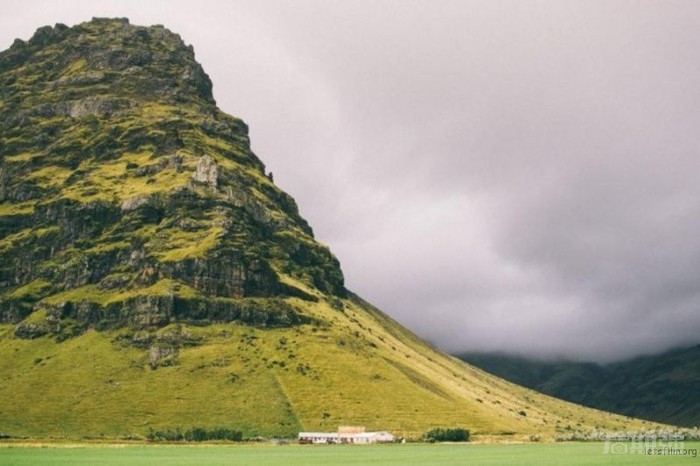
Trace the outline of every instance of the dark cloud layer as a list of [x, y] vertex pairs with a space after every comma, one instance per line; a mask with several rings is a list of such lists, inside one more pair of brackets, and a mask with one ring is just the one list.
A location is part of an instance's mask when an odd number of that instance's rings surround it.
[[331, 246], [342, 262], [349, 286], [421, 335], [448, 350], [504, 350], [545, 357], [610, 360], [697, 342], [700, 329], [700, 155], [700, 3], [693, 1], [398, 1], [92, 2], [6, 1], [0, 25], [0, 47], [7, 48], [15, 37], [28, 38], [38, 26], [58, 22], [74, 24], [94, 16], [128, 16], [135, 24], [164, 24], [190, 42], [213, 81], [218, 105], [250, 123], [253, 148], [273, 172], [278, 183], [295, 197], [320, 239]]

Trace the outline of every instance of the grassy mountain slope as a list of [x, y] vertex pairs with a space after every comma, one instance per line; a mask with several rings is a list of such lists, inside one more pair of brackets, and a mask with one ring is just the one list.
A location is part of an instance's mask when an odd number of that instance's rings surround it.
[[553, 434], [559, 430], [603, 428], [642, 428], [649, 424], [575, 406], [520, 388], [442, 354], [345, 289], [339, 263], [327, 248], [316, 241], [292, 198], [277, 187], [249, 146], [246, 124], [216, 108], [208, 77], [196, 62], [192, 48], [163, 27], [139, 27], [122, 20], [99, 19], [70, 28], [61, 25], [40, 28], [28, 42], [18, 40], [0, 56], [0, 395], [0, 432], [14, 435], [63, 437], [145, 435], [149, 430], [196, 426], [241, 428], [248, 435], [293, 435], [300, 429], [334, 429], [341, 424], [358, 424], [416, 437], [433, 426], [464, 426], [483, 434]]
[[176, 342], [176, 351], [154, 369], [147, 349], [133, 347], [134, 339], [145, 333], [128, 329], [92, 331], [62, 342], [47, 336], [29, 340], [13, 338], [13, 326], [3, 325], [0, 335], [0, 388], [5, 395], [0, 402], [0, 429], [8, 434], [63, 437], [144, 435], [151, 429], [225, 426], [242, 430], [248, 435], [293, 435], [301, 429], [334, 430], [339, 424], [364, 425], [371, 429], [385, 429], [416, 438], [430, 427], [464, 425], [477, 434], [551, 434], [569, 430], [650, 428], [651, 424], [577, 406], [513, 385], [434, 350], [356, 296], [342, 300], [343, 310], [338, 310], [325, 300], [313, 302], [289, 299], [317, 323], [288, 328], [256, 328], [235, 323], [194, 326], [175, 324], [151, 332], [155, 340]]
[[603, 366], [590, 363], [552, 362], [535, 361], [513, 356], [490, 354], [467, 354], [459, 357], [493, 374], [516, 383], [553, 396], [583, 405], [635, 417], [671, 424], [690, 427], [700, 425], [700, 345], [689, 348], [679, 349], [653, 356], [646, 356]]

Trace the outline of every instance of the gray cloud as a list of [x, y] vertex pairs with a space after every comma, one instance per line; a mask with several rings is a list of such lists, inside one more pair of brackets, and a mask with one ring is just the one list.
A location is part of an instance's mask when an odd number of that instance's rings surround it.
[[74, 24], [94, 16], [128, 16], [135, 24], [164, 24], [194, 45], [197, 56], [214, 81], [215, 97], [223, 109], [249, 122], [254, 150], [275, 174], [276, 181], [295, 197], [320, 240], [330, 245], [342, 262], [349, 286], [421, 335], [448, 350], [505, 350], [534, 355], [609, 360], [660, 350], [679, 344], [697, 343], [700, 326], [700, 222], [699, 145], [700, 101], [700, 4], [692, 1], [383, 1], [210, 2], [82, 2], [74, 0], [60, 3], [34, 1], [10, 2], [0, 23], [0, 47], [7, 48], [15, 37], [28, 38], [37, 26], [59, 22]]

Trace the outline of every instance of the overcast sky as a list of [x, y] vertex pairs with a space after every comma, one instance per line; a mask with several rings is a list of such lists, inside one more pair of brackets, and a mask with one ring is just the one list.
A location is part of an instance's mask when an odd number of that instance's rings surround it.
[[250, 126], [253, 149], [273, 173], [277, 184], [294, 196], [321, 241], [328, 244], [341, 261], [348, 286], [420, 335], [447, 351], [500, 350], [535, 356], [607, 361], [700, 342], [700, 1], [593, 1], [412, 1], [408, 0], [302, 1], [10, 1], [3, 1], [0, 23], [0, 49], [8, 48], [16, 36], [27, 40], [37, 27], [58, 22], [73, 25], [96, 16], [125, 16], [138, 25], [162, 24], [182, 36], [213, 81], [216, 101], [223, 110], [245, 120]]

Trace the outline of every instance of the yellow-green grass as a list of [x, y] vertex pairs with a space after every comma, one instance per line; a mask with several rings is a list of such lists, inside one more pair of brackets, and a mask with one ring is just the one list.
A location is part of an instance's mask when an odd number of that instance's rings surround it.
[[43, 279], [35, 279], [35, 280], [17, 288], [11, 292], [6, 294], [7, 297], [11, 299], [19, 298], [27, 296], [40, 296], [42, 292], [50, 288], [51, 284], [47, 281]]
[[74, 184], [63, 188], [57, 197], [72, 199], [84, 202], [103, 200], [115, 202], [120, 202], [138, 195], [147, 195], [159, 192], [166, 192], [187, 185], [191, 177], [192, 170], [185, 170], [179, 171], [172, 167], [166, 167], [150, 176], [135, 177], [127, 175], [127, 163], [138, 161], [144, 163], [149, 157], [148, 151], [140, 153], [128, 153], [115, 161], [107, 162], [90, 161], [81, 163], [79, 169], [86, 171], [87, 173], [84, 179]]
[[62, 186], [68, 178], [74, 171], [58, 166], [48, 166], [32, 172], [26, 177], [27, 179], [40, 184], [44, 187]]
[[[36, 234], [36, 230], [32, 228], [25, 228], [14, 233], [8, 235], [0, 239], [0, 250], [11, 248], [16, 246], [17, 243], [26, 239]], [[0, 203], [0, 209], [2, 206]]]
[[[4, 157], [4, 161], [12, 163], [13, 162], [28, 162], [33, 158], [39, 155], [39, 154], [31, 152], [26, 152], [15, 155]], [[8, 143], [13, 141], [13, 139], [9, 139]]]
[[157, 233], [152, 239], [148, 246], [156, 246], [158, 251], [157, 255], [161, 261], [166, 262], [180, 261], [186, 258], [191, 258], [204, 257], [205, 253], [214, 248], [224, 231], [223, 227], [217, 226], [210, 229], [189, 232], [177, 229], [167, 229]]
[[29, 201], [24, 201], [26, 202], [14, 203], [0, 203], [0, 216], [21, 215], [31, 215], [34, 211], [35, 202]]
[[47, 304], [56, 304], [64, 302], [76, 302], [85, 301], [94, 302], [104, 306], [114, 302], [122, 302], [130, 298], [141, 296], [162, 296], [174, 294], [184, 297], [192, 297], [197, 296], [197, 292], [189, 286], [170, 279], [162, 279], [157, 282], [147, 287], [130, 289], [122, 289], [114, 290], [101, 288], [96, 285], [85, 285], [52, 295], [42, 301]]
[[78, 338], [58, 344], [49, 339], [29, 341], [12, 340], [6, 349], [12, 351], [13, 377], [0, 376], [6, 395], [2, 404], [2, 431], [28, 435], [69, 437], [82, 436], [114, 436], [147, 433], [150, 428], [157, 429], [198, 426], [232, 426], [250, 432], [254, 431], [269, 435], [280, 431], [290, 434], [299, 428], [281, 397], [274, 373], [254, 365], [249, 367], [240, 359], [234, 359], [220, 350], [221, 342], [181, 351], [180, 365], [151, 370], [147, 364], [147, 355], [144, 351], [111, 342], [116, 335], [91, 331]]
[[181, 348], [173, 366], [150, 369], [147, 350], [129, 346], [128, 331], [91, 331], [59, 344], [48, 336], [29, 341], [13, 337], [13, 325], [0, 326], [0, 427], [0, 431], [14, 435], [47, 436], [71, 438], [148, 434], [149, 429], [185, 429], [195, 426], [241, 429], [246, 435], [295, 435], [298, 430], [335, 430], [338, 425], [362, 425], [370, 429], [388, 430], [409, 438], [418, 438], [434, 426], [463, 426], [474, 434], [526, 438], [534, 432], [550, 440], [559, 429], [649, 429], [654, 424], [608, 414], [549, 398], [498, 379], [439, 352], [420, 341], [391, 320], [357, 300], [344, 300], [344, 312], [332, 308], [324, 300], [314, 304], [291, 298], [290, 303], [320, 322], [290, 328], [260, 329], [234, 323], [200, 327], [183, 326], [183, 331], [203, 339], [201, 345]]
[[61, 77], [68, 77], [83, 72], [87, 67], [87, 60], [83, 59], [79, 59], [69, 64], [69, 66], [65, 67], [62, 73], [61, 72]]

